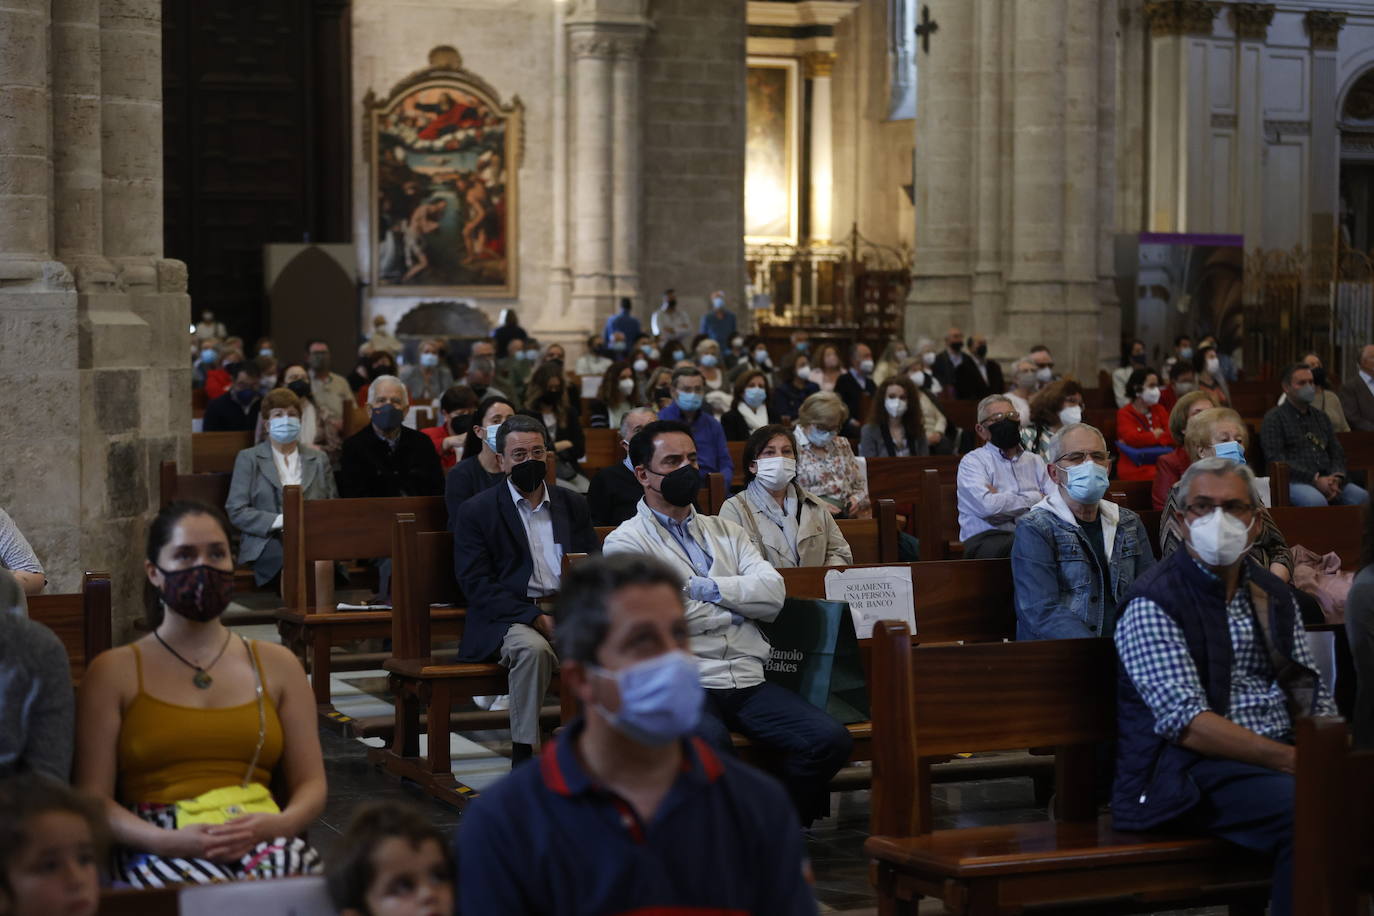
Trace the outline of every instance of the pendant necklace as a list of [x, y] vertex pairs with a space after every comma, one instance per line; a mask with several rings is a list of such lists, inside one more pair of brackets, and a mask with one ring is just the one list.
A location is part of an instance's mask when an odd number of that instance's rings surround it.
[[199, 689], [208, 689], [214, 682], [208, 671], [220, 660], [228, 646], [231, 634], [226, 631], [226, 638], [217, 655], [207, 666], [203, 667], [188, 660], [169, 645], [155, 629], [153, 634], [161, 645], [182, 663], [194, 669], [195, 673], [192, 678], [192, 683]]

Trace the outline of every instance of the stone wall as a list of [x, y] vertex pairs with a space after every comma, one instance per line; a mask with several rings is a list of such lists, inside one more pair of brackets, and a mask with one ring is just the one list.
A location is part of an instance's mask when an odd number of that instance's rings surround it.
[[[696, 316], [704, 312], [711, 292], [719, 287], [737, 304], [744, 288], [743, 219], [746, 53], [745, 5], [737, 0], [654, 0], [650, 12], [655, 25], [645, 49], [643, 67], [643, 161], [644, 215], [642, 300], [655, 306], [664, 287], [676, 288], [680, 305]], [[742, 324], [746, 316], [741, 308], [736, 309]]]
[[116, 639], [125, 637], [141, 611], [143, 541], [147, 519], [158, 502], [158, 464], [167, 459], [189, 466], [190, 386], [186, 329], [190, 312], [184, 265], [162, 259], [160, 0], [57, 0], [0, 10], [0, 160], [0, 385], [17, 394], [0, 429], [0, 502], [25, 532], [47, 573], [50, 593], [75, 591], [85, 570], [108, 571], [113, 577]]

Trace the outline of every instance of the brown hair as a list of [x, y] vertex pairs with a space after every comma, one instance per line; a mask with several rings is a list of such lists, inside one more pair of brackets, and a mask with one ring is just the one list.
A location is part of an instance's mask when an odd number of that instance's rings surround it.
[[418, 850], [428, 840], [438, 845], [448, 869], [449, 882], [456, 881], [456, 868], [446, 838], [420, 811], [407, 803], [373, 802], [358, 808], [345, 830], [338, 852], [330, 857], [326, 871], [326, 885], [336, 910], [355, 909], [367, 914], [366, 895], [376, 875], [372, 856], [383, 841], [390, 838], [401, 838]]
[[635, 401], [633, 394], [627, 398], [621, 394], [618, 384], [622, 372], [629, 370], [634, 375], [632, 364], [623, 360], [612, 363], [605, 371], [598, 389], [597, 398], [609, 408], [623, 402], [633, 405]]
[[288, 388], [278, 387], [271, 390], [263, 397], [260, 407], [260, 414], [264, 419], [268, 416], [271, 410], [279, 408], [290, 409], [294, 408], [297, 412], [297, 416], [301, 415], [302, 407], [300, 398]]
[[1083, 393], [1082, 387], [1075, 379], [1067, 376], [1059, 380], [1052, 382], [1030, 399], [1030, 421], [1032, 425], [1048, 428], [1059, 425], [1058, 414], [1067, 398], [1076, 395], [1081, 397]]
[[795, 440], [787, 426], [780, 424], [772, 424], [761, 427], [751, 434], [745, 444], [742, 454], [742, 462], [746, 483], [752, 482], [755, 476], [753, 472], [749, 470], [749, 466], [757, 460], [759, 454], [773, 438], [781, 436], [791, 441], [795, 452]]
[[1248, 430], [1241, 416], [1234, 410], [1224, 407], [1214, 407], [1203, 411], [1196, 415], [1186, 428], [1185, 447], [1190, 461], [1196, 461], [1202, 448], [1211, 447], [1216, 425], [1227, 421], [1234, 424], [1239, 428], [1241, 435], [1240, 442], [1243, 448], [1248, 446], [1249, 435]]
[[105, 813], [98, 801], [59, 781], [35, 772], [24, 772], [0, 782], [0, 894], [13, 898], [13, 889], [9, 882], [10, 865], [18, 854], [29, 842], [28, 829], [33, 819], [46, 813], [59, 812], [74, 814], [86, 822], [96, 849], [96, 862], [104, 860], [103, 850], [107, 842]]
[[1171, 411], [1168, 423], [1169, 430], [1175, 443], [1182, 444], [1185, 439], [1188, 422], [1188, 412], [1191, 406], [1200, 400], [1205, 399], [1209, 401], [1213, 407], [1220, 406], [1213, 392], [1205, 389], [1198, 389], [1181, 396]]
[[757, 369], [750, 369], [742, 373], [735, 382], [731, 409], [737, 409], [742, 401], [744, 392], [754, 379], [759, 378], [763, 379], [766, 396], [763, 404], [767, 405], [771, 399], [771, 387], [766, 373]]
[[885, 392], [889, 387], [896, 386], [901, 388], [908, 403], [907, 411], [901, 418], [903, 428], [906, 434], [908, 446], [914, 454], [918, 443], [924, 439], [924, 427], [919, 397], [915, 384], [905, 375], [895, 375], [885, 380], [876, 390], [868, 420], [869, 425], [881, 428], [885, 427], [888, 417], [885, 406]]

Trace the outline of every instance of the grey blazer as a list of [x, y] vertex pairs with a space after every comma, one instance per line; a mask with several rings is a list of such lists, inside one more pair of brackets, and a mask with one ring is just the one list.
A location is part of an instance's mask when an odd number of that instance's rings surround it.
[[1357, 372], [1343, 383], [1339, 396], [1347, 421], [1352, 430], [1374, 430], [1374, 395]]
[[[282, 511], [282, 488], [273, 457], [271, 441], [265, 441], [238, 453], [225, 508], [231, 522], [242, 534], [238, 561], [244, 564], [253, 564], [261, 582], [271, 578], [281, 567], [281, 541], [272, 530], [273, 521]], [[323, 452], [302, 444], [297, 444], [301, 460], [301, 485], [305, 499], [337, 498], [337, 489], [328, 459]], [[260, 558], [265, 568], [259, 569]]]

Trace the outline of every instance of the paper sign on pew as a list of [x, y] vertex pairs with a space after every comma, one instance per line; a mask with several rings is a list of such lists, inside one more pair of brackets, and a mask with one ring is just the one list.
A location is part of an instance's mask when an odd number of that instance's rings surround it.
[[874, 625], [880, 620], [893, 620], [906, 623], [914, 636], [917, 630], [914, 608], [914, 590], [909, 567], [871, 567], [828, 571], [825, 577], [826, 600], [848, 602], [852, 615], [857, 638], [862, 639], [871, 638]]

